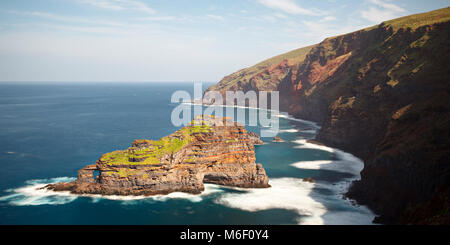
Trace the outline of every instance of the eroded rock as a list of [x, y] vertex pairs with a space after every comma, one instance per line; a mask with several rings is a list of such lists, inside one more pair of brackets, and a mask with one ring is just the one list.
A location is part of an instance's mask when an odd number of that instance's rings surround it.
[[284, 142], [284, 140], [279, 137], [276, 136], [273, 138], [273, 142]]
[[[262, 143], [257, 134], [248, 132], [242, 124], [234, 122], [230, 119], [205, 115], [196, 117], [189, 126], [183, 128], [168, 136], [164, 137], [157, 141], [149, 140], [135, 140], [130, 148], [105, 154], [93, 165], [88, 165], [79, 171], [77, 180], [69, 183], [60, 183], [47, 185], [46, 188], [58, 191], [68, 191], [78, 194], [128, 195], [144, 195], [167, 194], [173, 192], [201, 193], [204, 189], [203, 183], [212, 183], [222, 185], [249, 188], [264, 188], [269, 187], [268, 178], [262, 165], [255, 162], [254, 144]], [[98, 171], [99, 175], [95, 179], [93, 171]]]

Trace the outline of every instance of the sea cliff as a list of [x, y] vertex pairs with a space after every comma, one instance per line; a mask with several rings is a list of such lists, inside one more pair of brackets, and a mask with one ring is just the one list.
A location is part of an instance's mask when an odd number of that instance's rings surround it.
[[[269, 187], [268, 178], [262, 165], [255, 163], [254, 145], [262, 143], [256, 133], [248, 133], [243, 125], [225, 118], [203, 115], [196, 116], [189, 126], [183, 128], [170, 135], [157, 140], [135, 140], [130, 148], [103, 154], [95, 164], [89, 165], [79, 170], [77, 180], [67, 183], [48, 184], [45, 188], [56, 191], [69, 191], [76, 194], [129, 195], [146, 195], [167, 194], [173, 192], [185, 192], [195, 194], [201, 193], [204, 189], [204, 183], [250, 188], [264, 188]], [[99, 172], [96, 177], [95, 172]]]
[[208, 90], [219, 90], [223, 95], [226, 90], [280, 91], [280, 109], [300, 118], [316, 121], [322, 126], [315, 141], [350, 152], [364, 160], [365, 166], [361, 174], [361, 180], [354, 182], [346, 196], [368, 206], [378, 214], [376, 222], [388, 224], [450, 224], [449, 204], [450, 180], [449, 138], [450, 126], [450, 85], [449, 81], [450, 47], [450, 7], [430, 12], [409, 16], [384, 22], [379, 25], [336, 37], [327, 38], [321, 43], [287, 53], [229, 75]]

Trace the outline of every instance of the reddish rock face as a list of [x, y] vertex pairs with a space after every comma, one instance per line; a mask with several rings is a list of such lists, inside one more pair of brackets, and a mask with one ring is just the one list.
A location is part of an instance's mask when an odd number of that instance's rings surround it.
[[[273, 78], [277, 75], [267, 76], [269, 85], [280, 92], [280, 108], [294, 116], [318, 122], [322, 126], [315, 140], [352, 153], [364, 160], [365, 167], [361, 174], [361, 180], [354, 183], [348, 195], [362, 204], [367, 205], [381, 216], [376, 221], [383, 223], [427, 223], [427, 217], [439, 217], [433, 220], [449, 220], [448, 202], [440, 203], [450, 187], [450, 162], [449, 157], [450, 133], [450, 85], [449, 81], [450, 45], [448, 38], [450, 34], [450, 7], [439, 10], [385, 22], [377, 26], [340, 36], [329, 38], [311, 48], [302, 61], [290, 67], [277, 82]], [[232, 87], [246, 91], [258, 89], [243, 79], [239, 87], [226, 78], [210, 89], [225, 89]], [[421, 220], [414, 218], [414, 213], [420, 213]], [[440, 207], [433, 210], [429, 207]]]
[[[164, 139], [186, 139], [185, 144], [174, 152], [157, 155], [161, 159], [156, 163], [150, 163], [146, 157], [153, 156], [151, 149], [156, 145], [160, 147], [155, 141], [145, 140], [135, 140], [127, 152], [128, 160], [109, 160], [108, 154], [103, 155], [94, 165], [89, 165], [80, 170], [76, 181], [69, 183], [50, 184], [46, 188], [58, 191], [70, 191], [77, 194], [130, 195], [144, 195], [167, 194], [173, 192], [201, 193], [204, 189], [203, 183], [212, 183], [221, 185], [252, 188], [264, 188], [269, 187], [268, 178], [261, 164], [255, 164], [254, 143], [260, 143], [259, 135], [253, 133], [249, 134], [242, 124], [228, 121], [225, 125], [227, 118], [218, 118], [211, 116], [198, 117], [194, 120], [205, 126], [201, 126], [200, 130], [194, 126], [189, 126], [176, 132]], [[99, 171], [99, 176], [94, 180], [93, 171]], [[224, 126], [218, 126], [214, 123], [221, 121]], [[146, 152], [139, 156], [138, 152]], [[157, 152], [162, 152], [158, 148]], [[132, 156], [129, 152], [133, 152]]]

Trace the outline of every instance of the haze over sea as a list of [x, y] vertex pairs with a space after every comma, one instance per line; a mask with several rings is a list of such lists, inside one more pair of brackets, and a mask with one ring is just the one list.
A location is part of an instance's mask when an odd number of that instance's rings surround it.
[[[280, 116], [280, 132], [278, 136], [286, 141], [282, 143], [274, 143], [271, 138], [263, 138], [264, 145], [256, 146], [256, 161], [262, 163], [270, 179], [271, 189], [251, 189], [233, 188], [207, 184], [204, 194], [196, 195], [173, 193], [166, 196], [142, 197], [128, 197], [78, 196], [66, 193], [58, 193], [36, 189], [49, 183], [74, 180], [78, 169], [93, 163], [104, 153], [129, 147], [134, 139], [157, 139], [178, 130], [170, 122], [172, 110], [179, 105], [170, 102], [171, 94], [178, 89], [193, 92], [193, 83], [22, 83], [0, 83], [0, 224], [371, 224], [374, 214], [363, 206], [357, 206], [341, 197], [351, 181], [358, 178], [364, 163], [352, 155], [339, 150], [307, 143], [307, 139], [313, 138], [319, 127], [314, 123], [293, 118], [287, 115]], [[247, 126], [248, 130], [259, 133], [260, 128]], [[303, 181], [307, 176], [317, 181], [313, 183]], [[237, 108], [235, 110], [258, 110]], [[212, 84], [204, 84], [204, 89]]]

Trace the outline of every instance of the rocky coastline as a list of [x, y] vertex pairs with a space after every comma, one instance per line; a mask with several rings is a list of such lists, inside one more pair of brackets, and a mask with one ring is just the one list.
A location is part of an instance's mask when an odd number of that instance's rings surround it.
[[353, 154], [363, 160], [365, 164], [360, 180], [353, 183], [347, 195], [361, 204], [366, 205], [379, 215], [374, 222], [386, 224], [450, 224], [449, 201], [450, 180], [449, 141], [450, 124], [449, 89], [449, 56], [444, 54], [449, 53], [450, 7], [429, 12], [386, 21], [378, 25], [343, 35], [328, 38], [319, 44], [295, 50], [275, 57], [225, 77], [206, 91], [218, 91], [224, 95], [226, 91], [280, 91], [280, 109], [296, 117], [317, 122], [321, 125], [315, 141]]
[[[268, 178], [262, 165], [255, 163], [254, 145], [263, 143], [257, 134], [248, 132], [242, 124], [232, 121], [228, 118], [224, 118], [207, 115], [196, 116], [191, 124], [157, 141], [149, 140], [135, 140], [130, 148], [103, 154], [95, 164], [89, 165], [79, 170], [77, 178], [74, 182], [50, 184], [43, 188], [56, 191], [69, 191], [75, 194], [86, 194], [146, 196], [176, 192], [182, 192], [198, 194], [204, 190], [204, 183], [211, 183], [221, 185], [248, 188], [269, 188]], [[94, 172], [99, 173], [96, 177]]]

